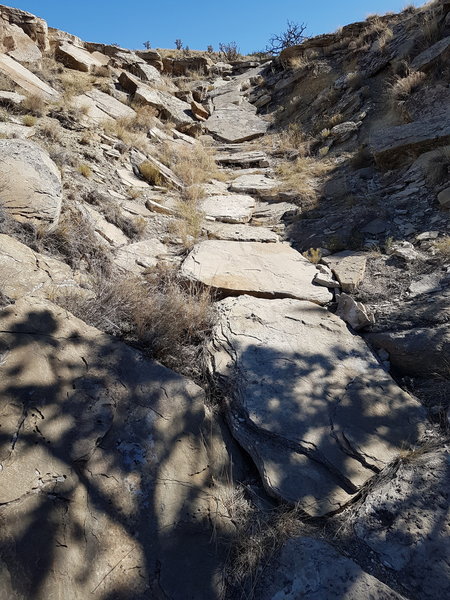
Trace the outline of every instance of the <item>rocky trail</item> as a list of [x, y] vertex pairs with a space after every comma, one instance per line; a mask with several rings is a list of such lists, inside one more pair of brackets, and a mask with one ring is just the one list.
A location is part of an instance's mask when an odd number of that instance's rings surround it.
[[[223, 56], [131, 50], [83, 41], [17, 9], [0, 6], [0, 502], [0, 600], [144, 600], [363, 600], [431, 600], [450, 596], [448, 409], [450, 386], [449, 284], [450, 280], [448, 53], [450, 46], [450, 4], [438, 3], [354, 24], [284, 51], [280, 57], [246, 57], [226, 63]], [[389, 107], [381, 90], [400, 81], [412, 89]], [[422, 39], [424, 22], [435, 24], [434, 38]], [[406, 60], [417, 67], [404, 73]], [[416, 84], [403, 82], [415, 72]]]

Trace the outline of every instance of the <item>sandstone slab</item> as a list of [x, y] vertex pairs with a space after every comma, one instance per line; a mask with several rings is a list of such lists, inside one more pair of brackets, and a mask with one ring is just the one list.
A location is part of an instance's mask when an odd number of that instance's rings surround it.
[[30, 222], [48, 229], [57, 223], [59, 218], [62, 200], [62, 191], [60, 171], [44, 150], [38, 145], [26, 140], [10, 139], [12, 140], [0, 140], [0, 163], [2, 174], [2, 184], [0, 188], [0, 204], [15, 220], [22, 222]]
[[200, 202], [200, 209], [204, 212], [206, 216], [212, 217], [219, 221], [227, 223], [246, 223], [250, 221], [255, 204], [254, 200], [251, 196], [239, 194], [224, 194], [218, 195], [210, 196]]
[[256, 227], [243, 224], [232, 224], [216, 222], [209, 222], [204, 226], [207, 232], [208, 238], [222, 240], [246, 242], [257, 242], [274, 243], [279, 241], [279, 237], [276, 233], [269, 229], [264, 227]]
[[297, 298], [325, 305], [333, 297], [328, 290], [312, 284], [316, 271], [315, 267], [299, 253], [285, 243], [269, 244], [254, 242], [232, 242], [217, 240], [208, 240], [197, 245], [183, 263], [182, 272], [185, 276], [231, 295], [246, 294], [271, 298]]
[[341, 293], [338, 298], [338, 302], [336, 314], [340, 317], [354, 329], [357, 331], [365, 327], [374, 323], [374, 317], [361, 302], [355, 301], [352, 297], [345, 293]]
[[376, 133], [371, 139], [370, 145], [376, 161], [381, 166], [392, 168], [414, 155], [418, 155], [450, 143], [450, 109], [442, 106], [442, 112], [430, 118], [384, 129]]
[[159, 111], [161, 118], [172, 121], [178, 126], [189, 124], [194, 122], [191, 112], [191, 108], [189, 104], [165, 92], [142, 85], [135, 92], [134, 97], [137, 102], [154, 107]]
[[323, 258], [322, 262], [326, 265], [331, 268], [338, 280], [344, 292], [354, 292], [363, 280], [366, 268], [367, 256], [362, 252], [344, 251]]
[[269, 166], [267, 154], [261, 151], [254, 150], [256, 151], [237, 151], [239, 152], [229, 151], [219, 152], [215, 158], [218, 164], [229, 166], [234, 166], [242, 168], [246, 168], [257, 167], [264, 168]]
[[88, 204], [81, 204], [77, 207], [89, 221], [95, 231], [100, 237], [102, 240], [115, 247], [120, 247], [128, 244], [129, 240], [122, 230], [113, 224], [107, 221], [101, 213]]
[[256, 592], [256, 596], [261, 600], [358, 600], [373, 598], [377, 600], [405, 600], [405, 598], [374, 577], [365, 572], [359, 565], [350, 559], [341, 555], [330, 545], [324, 541], [306, 537], [300, 537], [289, 540], [274, 559], [267, 564]]
[[39, 62], [42, 58], [42, 52], [36, 43], [27, 35], [22, 27], [15, 23], [7, 22], [2, 18], [0, 18], [0, 46], [2, 51], [15, 60], [19, 62], [31, 65]]
[[66, 41], [62, 41], [57, 47], [55, 51], [55, 58], [69, 68], [88, 73], [93, 71], [95, 68], [99, 68], [103, 66], [103, 63], [90, 53], [84, 49], [76, 46]]
[[140, 274], [150, 267], [156, 266], [160, 257], [167, 255], [167, 248], [157, 239], [149, 239], [122, 247], [117, 253], [114, 260], [115, 264], [120, 268], [126, 271], [136, 274]]
[[236, 107], [231, 108], [221, 108], [216, 110], [212, 115], [204, 124], [205, 129], [214, 136], [220, 140], [232, 143], [239, 143], [257, 138], [263, 136], [269, 127], [269, 123], [251, 112], [242, 108]]
[[424, 413], [418, 402], [401, 390], [381, 366], [363, 340], [350, 332], [342, 320], [316, 304], [291, 299], [269, 300], [247, 296], [242, 296], [217, 302], [218, 319], [209, 349], [211, 371], [229, 390], [228, 417], [234, 436], [253, 458], [268, 492], [282, 500], [294, 503], [311, 515], [320, 516], [342, 507], [362, 486], [396, 457], [400, 451], [417, 442], [421, 432]]
[[[217, 546], [212, 541], [211, 516], [222, 508], [213, 507], [209, 457], [203, 439], [204, 393], [197, 385], [156, 363], [117, 340], [102, 333], [49, 302], [27, 299], [0, 311], [0, 385], [2, 432], [0, 451], [0, 507], [2, 555], [0, 585], [9, 600], [59, 598], [68, 600], [118, 598], [168, 598], [182, 600], [187, 597], [205, 600], [220, 596], [214, 591], [220, 567]], [[219, 520], [214, 525], [219, 535], [227, 534]]]
[[279, 183], [275, 180], [260, 174], [246, 174], [236, 178], [231, 184], [229, 188], [232, 192], [244, 194], [249, 194], [256, 195], [261, 197], [272, 196]]
[[2, 293], [12, 300], [17, 300], [25, 296], [34, 296], [45, 297], [63, 289], [76, 289], [77, 285], [74, 280], [72, 271], [68, 265], [59, 261], [35, 252], [14, 238], [0, 233], [0, 285]]
[[59, 93], [18, 62], [11, 57], [4, 54], [0, 54], [0, 71], [12, 79], [17, 85], [30, 94], [42, 97], [46, 100], [51, 101], [55, 101], [59, 99]]
[[448, 448], [429, 445], [409, 455], [405, 455], [393, 477], [387, 481], [382, 481], [370, 491], [364, 501], [360, 503], [352, 518], [357, 536], [376, 552], [383, 564], [394, 571], [412, 597], [428, 600], [448, 597], [450, 593], [450, 567], [446, 558], [450, 553], [450, 529], [448, 491], [450, 484]]
[[121, 168], [116, 170], [116, 171], [124, 185], [141, 189], [150, 189], [149, 184], [136, 176], [132, 170], [124, 168]]
[[33, 136], [36, 132], [35, 127], [26, 127], [26, 126], [14, 123], [0, 122], [0, 139], [7, 138], [14, 138], [27, 139]]

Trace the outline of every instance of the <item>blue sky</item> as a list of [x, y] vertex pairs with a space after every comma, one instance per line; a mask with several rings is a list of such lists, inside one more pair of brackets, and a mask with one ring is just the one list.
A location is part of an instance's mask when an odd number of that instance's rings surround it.
[[363, 19], [369, 14], [401, 10], [407, 4], [422, 5], [423, 1], [393, 0], [241, 0], [201, 1], [173, 0], [67, 0], [19, 0], [7, 4], [30, 12], [47, 20], [49, 25], [77, 35], [84, 40], [106, 43], [115, 43], [128, 48], [142, 48], [143, 41], [150, 40], [152, 47], [173, 48], [175, 39], [179, 38], [192, 49], [205, 49], [210, 44], [217, 48], [219, 43], [236, 41], [241, 51], [245, 53], [263, 49], [272, 33], [283, 32], [287, 19], [308, 24], [306, 34], [313, 35], [333, 31], [340, 26]]

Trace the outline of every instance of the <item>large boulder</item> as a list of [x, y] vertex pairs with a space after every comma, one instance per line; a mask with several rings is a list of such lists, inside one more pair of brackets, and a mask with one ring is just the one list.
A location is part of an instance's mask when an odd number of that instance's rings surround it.
[[103, 63], [93, 55], [84, 49], [66, 41], [62, 41], [57, 47], [55, 51], [55, 58], [64, 64], [66, 67], [80, 71], [90, 73], [95, 69], [103, 66]]
[[136, 112], [130, 107], [121, 102], [115, 98], [97, 89], [89, 91], [82, 95], [76, 96], [72, 99], [72, 107], [82, 110], [82, 115], [80, 120], [87, 125], [100, 125], [105, 122], [123, 118], [129, 119], [136, 116]]
[[295, 504], [312, 516], [320, 516], [336, 511], [347, 503], [375, 474], [383, 469], [401, 452], [417, 442], [421, 433], [424, 414], [420, 405], [396, 385], [361, 338], [351, 333], [343, 321], [325, 309], [310, 302], [289, 299], [270, 300], [241, 296], [224, 300], [217, 303], [218, 318], [209, 348], [211, 374], [227, 389], [229, 422], [235, 437], [254, 460], [268, 492], [281, 500]]
[[366, 267], [367, 258], [367, 254], [361, 252], [344, 251], [322, 258], [322, 262], [331, 269], [337, 278], [344, 292], [354, 292], [363, 281]]
[[192, 73], [207, 74], [212, 62], [210, 58], [202, 56], [194, 56], [190, 57], [182, 57], [172, 58], [168, 57], [162, 59], [164, 70], [167, 73], [174, 76], [186, 76]]
[[4, 74], [11, 79], [20, 87], [31, 95], [39, 96], [48, 101], [57, 101], [60, 97], [59, 93], [10, 56], [4, 54], [0, 54], [0, 72]]
[[0, 50], [19, 62], [31, 64], [38, 62], [42, 59], [42, 52], [48, 50], [49, 46], [47, 22], [27, 12], [15, 8], [4, 6], [0, 6]]
[[312, 284], [316, 271], [315, 266], [286, 243], [269, 244], [254, 242], [239, 242], [215, 240], [208, 240], [200, 243], [193, 249], [182, 265], [182, 273], [186, 277], [229, 295], [246, 294], [269, 298], [296, 298], [324, 304], [333, 299], [331, 294], [327, 289]]
[[450, 110], [444, 106], [441, 110], [441, 114], [422, 120], [383, 129], [372, 136], [370, 145], [376, 161], [380, 166], [392, 168], [411, 158], [440, 146], [444, 146], [450, 144]]
[[0, 8], [0, 17], [4, 23], [14, 24], [22, 29], [26, 35], [30, 37], [36, 44], [41, 51], [45, 51], [49, 49], [48, 28], [46, 21], [28, 12], [15, 8], [1, 5]]
[[35, 296], [43, 298], [71, 289], [75, 291], [80, 291], [73, 277], [72, 271], [68, 265], [59, 261], [36, 252], [14, 238], [0, 233], [0, 290], [8, 298], [14, 301], [26, 296]]
[[2, 174], [2, 184], [0, 188], [0, 206], [17, 221], [24, 222], [30, 222], [48, 229], [57, 224], [60, 214], [62, 199], [62, 191], [60, 171], [44, 150], [35, 143], [25, 140], [14, 139], [8, 140], [0, 140], [0, 159]]
[[422, 600], [431, 600], [450, 597], [450, 566], [447, 559], [450, 553], [449, 491], [450, 487], [449, 454], [444, 445], [440, 448], [430, 445], [410, 454], [405, 454], [394, 475], [387, 480], [382, 480], [368, 492], [364, 499], [352, 513], [352, 522], [355, 534], [376, 553], [383, 564], [394, 572], [406, 589], [411, 593], [410, 597]]
[[255, 139], [264, 135], [269, 127], [269, 122], [264, 120], [250, 111], [237, 106], [223, 108], [217, 109], [212, 115], [204, 124], [205, 129], [215, 137], [220, 140], [232, 143], [238, 143]]
[[0, 460], [0, 542], [2, 547], [0, 577], [2, 596], [11, 600], [55, 598], [69, 600], [117, 598], [158, 598], [211, 600], [219, 597], [220, 567], [218, 560], [220, 545], [215, 542], [229, 534], [219, 515], [227, 513], [214, 491], [213, 468], [203, 434], [204, 414], [204, 392], [191, 381], [145, 358], [141, 353], [91, 327], [50, 302], [26, 299], [0, 311], [0, 399], [1, 421]]
[[194, 119], [191, 112], [190, 104], [183, 101], [168, 93], [159, 90], [153, 89], [145, 85], [141, 85], [136, 90], [134, 94], [134, 99], [139, 103], [153, 107], [159, 112], [161, 119], [169, 120], [178, 126], [188, 125], [194, 123]]
[[324, 541], [307, 537], [298, 537], [287, 541], [275, 557], [266, 564], [256, 589], [255, 597], [262, 600], [361, 600], [370, 598], [374, 600], [405, 600], [405, 598], [377, 579], [366, 572], [354, 561], [340, 554], [330, 545]]

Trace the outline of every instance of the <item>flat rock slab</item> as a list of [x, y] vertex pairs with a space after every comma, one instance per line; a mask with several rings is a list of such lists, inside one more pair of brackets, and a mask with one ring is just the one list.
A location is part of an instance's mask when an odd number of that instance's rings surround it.
[[24, 296], [32, 295], [41, 297], [45, 297], [63, 289], [78, 287], [73, 278], [73, 273], [69, 266], [64, 263], [35, 252], [14, 238], [0, 233], [0, 272], [1, 290], [5, 296], [12, 300], [17, 300]]
[[231, 192], [256, 195], [262, 197], [271, 196], [278, 186], [278, 182], [275, 180], [260, 174], [246, 174], [234, 179], [229, 188]]
[[107, 221], [102, 214], [91, 206], [86, 204], [78, 204], [79, 209], [92, 225], [93, 228], [101, 239], [114, 247], [120, 247], [128, 244], [129, 240], [122, 230], [113, 224]]
[[442, 114], [426, 119], [384, 129], [378, 132], [371, 138], [370, 145], [376, 161], [381, 167], [393, 168], [411, 155], [418, 155], [450, 143], [450, 109], [443, 107]]
[[447, 559], [450, 553], [449, 491], [450, 487], [449, 454], [447, 448], [425, 447], [416, 453], [404, 457], [396, 473], [387, 481], [382, 481], [371, 490], [352, 516], [352, 521], [356, 535], [375, 551], [383, 564], [394, 571], [407, 590], [411, 592], [411, 597], [427, 600], [450, 597], [450, 566]]
[[0, 188], [0, 204], [7, 213], [19, 222], [28, 222], [49, 229], [57, 223], [60, 215], [62, 200], [62, 194], [61, 175], [59, 170], [46, 152], [38, 145], [27, 140], [12, 139], [8, 140], [0, 140], [0, 167], [2, 175], [2, 180]]
[[234, 436], [252, 457], [260, 472], [267, 491], [279, 499], [294, 503], [313, 516], [320, 516], [338, 510], [378, 471], [384, 468], [404, 449], [417, 442], [421, 432], [424, 414], [419, 404], [396, 385], [361, 338], [351, 333], [341, 319], [316, 304], [291, 299], [273, 300], [242, 296], [238, 298], [228, 298], [217, 303], [218, 318], [209, 348], [211, 373], [230, 386], [229, 420]]
[[344, 251], [333, 255], [322, 258], [322, 262], [330, 268], [337, 278], [344, 292], [354, 292], [363, 281], [366, 267], [367, 255], [361, 252]]
[[405, 600], [403, 596], [399, 595], [386, 585], [377, 579], [361, 569], [359, 565], [350, 559], [341, 555], [330, 545], [324, 541], [306, 537], [302, 537], [289, 540], [275, 558], [266, 565], [260, 581], [257, 587], [255, 597], [262, 600], [361, 600], [370, 598], [375, 600]]
[[82, 109], [83, 113], [80, 120], [83, 124], [90, 125], [100, 125], [105, 122], [123, 118], [132, 118], [137, 114], [134, 110], [113, 97], [98, 90], [92, 90], [73, 98], [71, 103], [74, 108]]
[[259, 151], [250, 151], [244, 152], [241, 151], [237, 152], [219, 152], [215, 157], [216, 163], [227, 166], [235, 166], [243, 168], [257, 167], [264, 168], [269, 166], [269, 161], [266, 153]]
[[90, 53], [84, 49], [76, 46], [66, 41], [62, 41], [57, 47], [55, 51], [55, 58], [69, 68], [88, 73], [97, 68], [103, 67], [103, 63]]
[[254, 139], [263, 136], [266, 132], [269, 126], [269, 122], [265, 121], [258, 116], [247, 110], [237, 107], [232, 108], [223, 108], [216, 110], [213, 114], [204, 124], [205, 129], [211, 134], [222, 141], [234, 143], [238, 143]]
[[134, 99], [140, 103], [154, 107], [160, 112], [160, 116], [166, 120], [170, 120], [178, 126], [182, 125], [191, 124], [195, 122], [191, 112], [190, 104], [183, 101], [168, 93], [142, 85], [138, 87], [134, 95]]
[[156, 266], [160, 257], [168, 254], [167, 248], [157, 239], [150, 239], [125, 246], [118, 251], [114, 260], [115, 264], [120, 268], [126, 271], [136, 274], [140, 274], [150, 267]]
[[415, 57], [411, 64], [411, 68], [415, 70], [426, 70], [435, 64], [439, 60], [447, 60], [450, 55], [450, 35], [437, 42]]
[[35, 75], [11, 57], [0, 53], [0, 71], [12, 79], [17, 85], [30, 94], [39, 96], [48, 101], [55, 101], [59, 99], [60, 95], [57, 91], [41, 80]]
[[[2, 557], [0, 589], [7, 600], [30, 598], [102, 599], [109, 598], [170, 598], [174, 600], [219, 598], [214, 592], [215, 578], [220, 569], [210, 519], [217, 511], [211, 486], [210, 462], [203, 439], [204, 393], [198, 386], [111, 337], [91, 327], [51, 302], [25, 299], [0, 311], [0, 405], [2, 432], [0, 448], [0, 506]], [[215, 525], [219, 536], [226, 534], [219, 519]]]
[[232, 224], [215, 222], [211, 222], [204, 225], [207, 232], [208, 238], [222, 240], [248, 242], [259, 242], [274, 243], [279, 241], [279, 236], [274, 232], [267, 228], [261, 227], [256, 227], [243, 224]]
[[35, 127], [29, 127], [22, 125], [14, 123], [0, 122], [0, 139], [5, 138], [12, 138], [27, 139], [35, 135], [36, 131]]
[[312, 284], [317, 268], [286, 243], [269, 244], [254, 242], [239, 242], [215, 240], [208, 240], [196, 245], [182, 265], [182, 272], [187, 278], [198, 281], [210, 287], [231, 295], [246, 294], [269, 298], [297, 298], [321, 304], [329, 302], [332, 296], [328, 289]]
[[250, 221], [255, 205], [255, 201], [251, 196], [239, 194], [224, 194], [222, 195], [216, 195], [208, 197], [200, 202], [200, 208], [208, 217], [212, 217], [219, 221], [226, 223], [246, 223]]
[[120, 178], [123, 184], [127, 186], [136, 188], [149, 190], [150, 188], [149, 184], [145, 181], [137, 177], [131, 169], [121, 168], [116, 170], [116, 171]]

